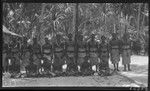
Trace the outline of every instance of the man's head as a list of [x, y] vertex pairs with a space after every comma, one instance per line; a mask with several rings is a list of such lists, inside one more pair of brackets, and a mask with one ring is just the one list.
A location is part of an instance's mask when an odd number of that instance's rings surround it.
[[24, 37], [23, 39], [23, 43], [25, 43], [26, 45], [27, 41], [27, 37]]
[[59, 34], [56, 35], [56, 40], [59, 41], [60, 41], [61, 37], [61, 35]]
[[126, 41], [128, 40], [130, 36], [128, 35], [130, 34], [125, 33], [123, 36], [123, 40]]
[[112, 36], [113, 39], [117, 39], [117, 34], [115, 33], [113, 33]]
[[35, 38], [37, 37], [33, 38], [33, 43], [37, 43], [37, 38]]
[[45, 43], [49, 43], [49, 41], [47, 37], [45, 37]]
[[92, 40], [96, 39], [95, 38], [95, 34], [92, 34], [91, 37]]
[[102, 42], [105, 42], [106, 38], [107, 37], [103, 36], [101, 38]]
[[79, 41], [83, 41], [83, 35], [79, 34], [78, 39]]
[[68, 35], [69, 40], [72, 40], [72, 36], [73, 36], [71, 33], [69, 34]]
[[15, 37], [12, 37], [12, 44], [16, 44], [17, 41]]

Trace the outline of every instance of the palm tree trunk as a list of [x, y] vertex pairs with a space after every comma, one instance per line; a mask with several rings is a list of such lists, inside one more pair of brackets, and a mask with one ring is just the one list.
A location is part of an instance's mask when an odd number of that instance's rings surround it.
[[[142, 28], [142, 31], [144, 31], [143, 28], [144, 30], [144, 25], [145, 15], [143, 14], [142, 26], [141, 30]], [[145, 53], [145, 49], [143, 45], [143, 53]], [[144, 42], [145, 45], [145, 41], [143, 37], [143, 36], [141, 36]], [[144, 10], [145, 10], [146, 9], [146, 5], [145, 3]], [[144, 12], [145, 12], [146, 11], [144, 11]]]
[[106, 2], [104, 5], [104, 15], [105, 13], [104, 19], [104, 23], [105, 27], [104, 30], [105, 28], [104, 32], [106, 29]]
[[40, 46], [42, 44], [41, 41], [41, 39], [43, 35], [42, 30], [43, 32], [42, 28], [43, 24], [42, 24], [44, 16], [44, 11], [47, 4], [43, 3], [42, 5], [42, 9], [40, 10], [42, 10], [40, 15], [39, 26], [38, 24], [39, 29], [38, 27], [39, 31], [38, 34], [39, 32], [38, 37], [40, 41]]
[[72, 22], [73, 28], [72, 29], [75, 34], [75, 27], [76, 15], [76, 7], [74, 7], [73, 17], [73, 21]]
[[[142, 30], [144, 27], [145, 15], [143, 14], [142, 26]], [[144, 13], [146, 9], [146, 3], [144, 7]]]
[[[137, 22], [137, 37], [140, 38], [140, 19], [141, 7], [141, 5], [143, 4], [139, 3], [138, 11], [138, 15], [137, 19], [138, 17]], [[141, 51], [141, 50], [140, 49], [140, 51]]]
[[44, 2], [42, 5], [42, 10], [40, 16], [40, 22], [44, 21], [43, 20], [44, 13], [43, 15], [46, 5]]
[[78, 3], [76, 3], [75, 8], [75, 10], [74, 15], [75, 13], [74, 17], [75, 15], [74, 19], [75, 31], [75, 39], [76, 49], [75, 47], [76, 51], [75, 61], [77, 65], [77, 42], [78, 30]]
[[137, 28], [138, 36], [139, 36], [140, 31], [139, 27], [140, 29], [140, 19], [141, 7], [141, 3], [139, 3], [138, 14], [137, 24]]
[[125, 25], [125, 35], [127, 32], [128, 26], [127, 22], [128, 24], [128, 13], [125, 17], [126, 22]]

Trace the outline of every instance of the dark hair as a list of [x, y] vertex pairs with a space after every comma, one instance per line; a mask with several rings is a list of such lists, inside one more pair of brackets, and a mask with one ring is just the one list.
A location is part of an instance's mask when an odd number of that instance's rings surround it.
[[70, 33], [68, 34], [68, 38], [72, 38], [73, 35]]
[[33, 39], [34, 42], [38, 40], [37, 39], [36, 37], [34, 38]]
[[117, 39], [117, 34], [116, 33], [112, 33], [112, 39]]
[[105, 36], [101, 36], [101, 39], [104, 40], [107, 38]]
[[27, 42], [27, 37], [23, 37], [23, 42]]
[[12, 42], [16, 42], [17, 41], [15, 37], [12, 37]]
[[95, 34], [91, 34], [91, 37], [95, 37]]
[[87, 21], [86, 24], [87, 25], [91, 24], [91, 22], [89, 21]]
[[49, 40], [46, 36], [45, 39], [45, 43], [49, 42]]
[[60, 38], [62, 36], [60, 34], [56, 34], [56, 38]]
[[129, 34], [125, 33], [123, 36], [123, 39], [127, 40], [129, 38]]
[[48, 40], [47, 36], [46, 38], [45, 36], [45, 40]]
[[83, 35], [79, 34], [78, 37], [79, 40], [83, 40]]
[[116, 37], [117, 34], [116, 33], [112, 33], [112, 37]]

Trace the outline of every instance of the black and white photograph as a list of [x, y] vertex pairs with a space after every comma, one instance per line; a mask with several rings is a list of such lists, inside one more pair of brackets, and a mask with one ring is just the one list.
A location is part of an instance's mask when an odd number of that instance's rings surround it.
[[149, 60], [148, 53], [149, 47], [149, 12], [148, 3], [35, 3], [30, 3], [18, 2], [11, 3], [7, 2], [3, 2], [2, 5], [2, 87], [131, 87], [129, 88], [135, 87], [148, 88], [148, 82]]

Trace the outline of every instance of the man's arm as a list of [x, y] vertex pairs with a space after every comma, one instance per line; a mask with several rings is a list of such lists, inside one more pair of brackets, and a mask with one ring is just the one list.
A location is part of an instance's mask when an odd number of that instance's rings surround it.
[[119, 40], [119, 54], [122, 54], [123, 50], [122, 45], [123, 47], [123, 40]]
[[111, 42], [112, 41], [108, 42], [108, 51], [110, 57], [111, 55], [111, 50], [112, 50], [111, 46], [112, 46]]
[[98, 52], [99, 56], [98, 54], [99, 58], [101, 58], [100, 54], [101, 56], [101, 44], [99, 44], [98, 48]]
[[85, 43], [86, 52], [86, 56], [89, 57], [89, 43], [87, 43], [89, 42]]
[[63, 50], [62, 53], [62, 57], [63, 59], [66, 55], [66, 43], [64, 43], [62, 44], [63, 48], [62, 46]]
[[130, 49], [130, 53], [132, 56], [132, 41], [130, 39], [129, 43]]

